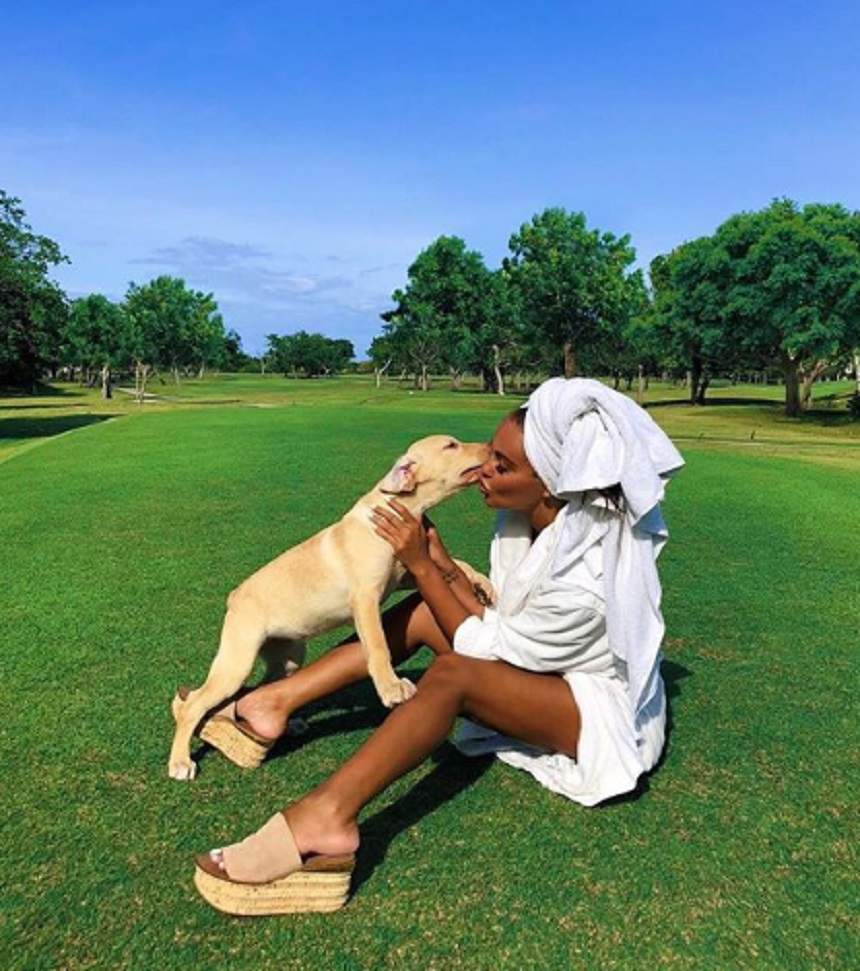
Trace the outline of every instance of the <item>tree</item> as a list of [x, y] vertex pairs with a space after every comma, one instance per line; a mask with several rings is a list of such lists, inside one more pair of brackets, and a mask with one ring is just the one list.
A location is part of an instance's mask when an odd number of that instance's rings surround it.
[[580, 358], [588, 373], [612, 375], [616, 391], [622, 379], [626, 381], [628, 391], [637, 375], [640, 383], [639, 395], [641, 399], [646, 374], [652, 373], [655, 368], [654, 338], [650, 299], [641, 270], [636, 270], [624, 279], [623, 298], [618, 304], [616, 317], [607, 321], [607, 326], [602, 328], [596, 341], [583, 350]]
[[213, 295], [189, 289], [183, 279], [162, 275], [142, 285], [131, 282], [123, 305], [129, 320], [129, 345], [135, 368], [135, 383], [138, 399], [142, 402], [148, 377], [156, 367], [171, 368], [178, 384], [181, 369], [194, 368], [201, 376], [207, 365], [219, 360], [224, 348], [224, 326]]
[[784, 373], [786, 390], [785, 413], [794, 417], [809, 403], [813, 381], [836, 362], [847, 359], [860, 342], [860, 215], [839, 205], [810, 204], [801, 208], [789, 199], [776, 199], [762, 211], [737, 213], [718, 227], [714, 235], [683, 244], [660, 262], [652, 262], [652, 282], [657, 282], [659, 314], [680, 358], [689, 360], [693, 369], [692, 394], [701, 373], [707, 378], [708, 368], [731, 368], [742, 362], [757, 368], [779, 366]]
[[554, 348], [567, 378], [577, 374], [577, 355], [588, 346], [604, 339], [606, 330], [619, 320], [625, 299], [625, 272], [636, 257], [628, 236], [619, 237], [587, 228], [585, 215], [580, 212], [569, 213], [564, 208], [550, 208], [537, 215], [509, 238], [510, 255], [502, 263], [519, 295], [524, 325], [540, 340]]
[[462, 373], [481, 357], [480, 332], [487, 313], [486, 303], [490, 294], [491, 276], [478, 252], [467, 249], [464, 240], [454, 236], [441, 236], [420, 252], [409, 268], [407, 287], [395, 291], [392, 296], [396, 308], [381, 315], [386, 324], [385, 335], [389, 342], [388, 347], [415, 371], [417, 384], [427, 391], [429, 369], [438, 363], [449, 369], [455, 387]]
[[203, 376], [207, 366], [216, 366], [226, 360], [226, 338], [223, 321], [213, 294], [199, 291], [190, 291], [190, 299], [189, 318], [180, 332], [180, 344], [176, 358], [179, 363], [195, 368], [199, 377]]
[[350, 341], [343, 339], [332, 339], [318, 333], [309, 333], [303, 330], [290, 335], [267, 334], [267, 349], [264, 356], [272, 369], [281, 371], [286, 377], [289, 373], [296, 377], [298, 371], [303, 371], [306, 377], [326, 375], [345, 369], [354, 356], [354, 347]]
[[729, 256], [712, 237], [703, 237], [681, 245], [666, 256], [658, 256], [652, 261], [650, 269], [654, 296], [654, 313], [657, 331], [661, 335], [668, 360], [686, 372], [690, 403], [704, 404], [706, 391], [712, 377], [722, 371], [731, 370], [749, 358], [732, 334], [725, 318], [726, 291], [731, 282], [732, 264]]
[[224, 341], [222, 365], [227, 372], [238, 372], [247, 369], [254, 364], [252, 358], [243, 351], [241, 338], [237, 331], [231, 329], [224, 335]]
[[785, 414], [795, 416], [810, 403], [812, 384], [830, 364], [847, 357], [860, 342], [860, 214], [838, 205], [809, 204], [801, 208], [789, 199], [778, 199], [760, 213], [738, 213], [717, 229], [716, 238], [733, 260], [733, 274], [726, 301], [726, 319], [735, 337], [752, 355], [782, 366], [786, 388]]
[[376, 388], [380, 388], [382, 377], [396, 360], [396, 349], [390, 337], [386, 335], [376, 335], [370, 345], [368, 355], [374, 370]]
[[104, 400], [112, 397], [111, 383], [113, 370], [122, 366], [128, 358], [130, 337], [128, 320], [122, 308], [100, 294], [92, 294], [73, 302], [64, 334], [64, 357], [83, 369], [98, 368], [101, 376], [101, 395]]
[[68, 309], [64, 293], [48, 276], [50, 269], [69, 260], [61, 252], [57, 243], [47, 237], [33, 233], [20, 200], [0, 189], [0, 385], [34, 387], [43, 369], [58, 362], [61, 331], [65, 325]]

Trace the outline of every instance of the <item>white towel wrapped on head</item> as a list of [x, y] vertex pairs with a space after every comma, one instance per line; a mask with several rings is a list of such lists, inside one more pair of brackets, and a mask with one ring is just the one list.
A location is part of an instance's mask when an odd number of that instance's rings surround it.
[[[588, 543], [594, 520], [583, 512], [582, 494], [620, 484], [624, 495], [624, 514], [614, 517], [608, 533], [602, 537], [607, 633], [611, 650], [626, 666], [630, 701], [637, 720], [655, 694], [659, 670], [659, 650], [665, 628], [660, 608], [661, 590], [655, 562], [669, 535], [659, 507], [668, 478], [685, 464], [679, 452], [647, 412], [629, 398], [594, 380], [553, 378], [543, 383], [528, 399], [524, 428], [524, 445], [527, 458], [552, 494], [569, 502], [558, 514], [564, 518], [553, 554], [552, 570], [555, 574], [580, 557]], [[525, 591], [515, 583], [506, 585], [499, 606], [502, 613], [519, 609]]]

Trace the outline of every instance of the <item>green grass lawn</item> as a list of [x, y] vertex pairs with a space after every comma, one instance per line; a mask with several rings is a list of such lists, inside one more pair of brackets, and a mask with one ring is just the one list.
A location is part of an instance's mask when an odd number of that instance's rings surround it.
[[[311, 707], [309, 734], [288, 741], [260, 771], [245, 774], [210, 752], [194, 784], [173, 783], [165, 774], [172, 729], [168, 703], [177, 683], [201, 680], [214, 653], [227, 592], [257, 566], [333, 519], [383, 473], [409, 440], [437, 430], [483, 440], [512, 401], [436, 390], [426, 397], [362, 382], [284, 382], [267, 402], [252, 377], [233, 405], [106, 403], [70, 389], [35, 401], [5, 399], [1, 422], [18, 421], [0, 468], [2, 720], [4, 901], [0, 914], [0, 948], [4, 969], [165, 968], [329, 969], [416, 968], [836, 968], [856, 964], [858, 805], [857, 619], [860, 608], [856, 544], [860, 502], [857, 428], [835, 417], [785, 422], [769, 403], [655, 407], [652, 413], [675, 437], [689, 465], [669, 490], [665, 511], [674, 537], [661, 560], [668, 631], [665, 668], [673, 721], [665, 761], [638, 797], [589, 811], [542, 789], [528, 776], [498, 762], [460, 758], [449, 745], [366, 808], [354, 898], [338, 915], [246, 920], [223, 917], [201, 902], [191, 884], [193, 852], [239, 838], [334, 769], [386, 715], [367, 684]], [[484, 567], [492, 518], [472, 491], [442, 506], [435, 517], [454, 552]], [[224, 379], [193, 390], [200, 400], [231, 397]], [[30, 424], [77, 415], [82, 427]], [[341, 636], [336, 631], [313, 646], [319, 653]], [[426, 652], [404, 669], [418, 677]]]
[[[429, 393], [413, 391], [408, 383], [389, 380], [376, 390], [372, 376], [359, 375], [320, 380], [288, 379], [278, 375], [228, 374], [183, 380], [178, 386], [171, 380], [152, 382], [151, 389], [158, 397], [139, 406], [129, 395], [117, 392], [111, 401], [101, 402], [98, 391], [73, 384], [55, 383], [38, 396], [0, 396], [0, 461], [57, 433], [109, 418], [179, 410], [201, 410], [230, 405], [263, 409], [293, 407], [403, 410], [405, 415], [444, 411], [498, 415], [522, 402], [526, 394], [513, 391], [505, 398], [481, 393], [473, 386], [452, 393], [447, 380], [436, 380]], [[773, 385], [739, 385], [712, 389], [705, 408], [687, 405], [684, 388], [652, 382], [644, 400], [655, 418], [677, 442], [696, 441], [717, 447], [739, 445], [765, 455], [778, 454], [851, 468], [860, 455], [860, 422], [851, 422], [845, 406], [854, 386], [848, 381], [816, 384], [814, 410], [800, 418], [790, 420], [783, 415], [783, 388]]]

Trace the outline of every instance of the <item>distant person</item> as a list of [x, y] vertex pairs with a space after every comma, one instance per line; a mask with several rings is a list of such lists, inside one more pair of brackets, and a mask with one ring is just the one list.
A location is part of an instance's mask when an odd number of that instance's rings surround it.
[[[396, 708], [353, 755], [322, 784], [278, 813], [243, 842], [197, 857], [196, 883], [204, 897], [220, 909], [236, 913], [272, 913], [335, 908], [343, 903], [360, 837], [357, 816], [365, 803], [429, 756], [447, 738], [458, 715], [467, 718], [454, 743], [467, 755], [490, 753], [532, 774], [544, 786], [588, 807], [634, 789], [640, 776], [653, 768], [663, 749], [666, 711], [659, 650], [664, 632], [656, 558], [668, 535], [659, 509], [667, 477], [683, 465], [682, 457], [649, 415], [631, 400], [594, 380], [554, 378], [543, 383], [524, 406], [503, 419], [492, 438], [493, 457], [482, 467], [478, 486], [487, 506], [499, 510], [489, 556], [496, 603], [486, 607], [454, 564], [434, 526], [415, 519], [396, 499], [376, 510], [375, 526], [414, 577], [418, 591], [384, 613], [383, 625], [395, 664], [427, 644], [436, 655], [412, 699]], [[260, 687], [238, 700], [236, 730], [273, 740], [286, 730], [289, 717], [300, 707], [368, 676], [361, 642], [349, 640], [283, 681]]]

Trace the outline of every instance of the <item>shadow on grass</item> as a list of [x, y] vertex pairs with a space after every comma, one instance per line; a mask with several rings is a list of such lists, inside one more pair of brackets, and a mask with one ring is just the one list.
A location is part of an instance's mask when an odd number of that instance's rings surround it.
[[52, 416], [37, 418], [18, 417], [12, 418], [0, 419], [0, 441], [7, 439], [19, 440], [23, 442], [31, 439], [49, 437], [74, 429], [101, 422], [116, 417], [112, 414], [85, 415], [76, 415]]
[[0, 387], [0, 395], [7, 397], [19, 397], [23, 399], [35, 397], [58, 397], [74, 395], [82, 390], [82, 386], [75, 384], [70, 384], [64, 387], [53, 384], [49, 384], [37, 383], [32, 390], [27, 390], [20, 388], [12, 388]]
[[41, 409], [46, 410], [60, 408], [66, 409], [71, 408], [81, 408], [89, 406], [89, 402], [85, 401], [73, 402], [64, 401], [55, 403], [7, 404], [0, 405], [0, 411], [12, 410], [16, 411]]
[[784, 405], [783, 398], [713, 396], [706, 398], [703, 403], [692, 403], [688, 397], [678, 398], [661, 399], [644, 403], [643, 407], [648, 409], [672, 406], [687, 406], [707, 409], [716, 406], [748, 406], [771, 407]]
[[[471, 786], [486, 773], [495, 760], [495, 755], [463, 756], [450, 741], [445, 741], [429, 758], [435, 765], [430, 773], [420, 780], [399, 800], [361, 823], [361, 852], [358, 857], [352, 888], [353, 894], [384, 860], [389, 846], [398, 835]], [[384, 721], [388, 713], [380, 704], [375, 691], [369, 682], [363, 682], [301, 708], [301, 714], [312, 718], [305, 732], [299, 736], [285, 736], [275, 744], [268, 756], [270, 760], [282, 757], [297, 748], [320, 738], [352, 731], [376, 728]], [[666, 757], [674, 725], [672, 702], [680, 695], [679, 682], [692, 674], [685, 666], [664, 659], [661, 669], [666, 687], [667, 701], [666, 745], [652, 773], [660, 769]], [[633, 791], [602, 803], [600, 808], [621, 805], [638, 799], [649, 790], [648, 776], [643, 776]], [[409, 669], [398, 673], [416, 682], [425, 669]], [[211, 748], [205, 745], [193, 756], [198, 763], [209, 754]], [[335, 715], [313, 718], [334, 707], [338, 709]]]
[[357, 859], [353, 885], [353, 893], [369, 879], [374, 871], [384, 860], [389, 846], [396, 836], [472, 785], [488, 770], [495, 760], [494, 756], [469, 757], [461, 755], [451, 743], [447, 741], [430, 756], [435, 765], [432, 771], [418, 782], [398, 801], [365, 821], [361, 825], [361, 852]]

